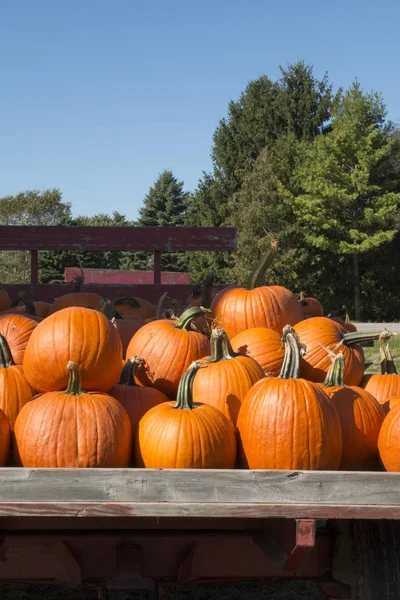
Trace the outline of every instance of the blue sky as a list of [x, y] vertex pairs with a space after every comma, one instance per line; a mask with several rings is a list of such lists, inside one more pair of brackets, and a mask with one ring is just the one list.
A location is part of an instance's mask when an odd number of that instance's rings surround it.
[[0, 196], [34, 188], [59, 187], [66, 201], [72, 202], [74, 214], [93, 214], [118, 210], [131, 218], [135, 217], [145, 195], [161, 171], [168, 168], [192, 191], [204, 170], [211, 169], [210, 150], [213, 132], [220, 118], [226, 115], [229, 100], [237, 98], [248, 82], [262, 74], [275, 78], [280, 66], [301, 59], [314, 65], [315, 74], [321, 78], [326, 70], [334, 85], [347, 87], [356, 76], [365, 90], [373, 89], [382, 93], [391, 119], [400, 124], [400, 2], [396, 0], [275, 1], [269, 0], [200, 0], [0, 0], [0, 69], [1, 76], [0, 117]]

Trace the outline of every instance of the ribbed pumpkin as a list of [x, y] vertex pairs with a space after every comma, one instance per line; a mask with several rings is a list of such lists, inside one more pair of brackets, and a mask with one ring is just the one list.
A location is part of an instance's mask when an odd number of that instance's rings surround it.
[[216, 324], [224, 329], [230, 339], [239, 333], [250, 328], [261, 327], [272, 329], [281, 334], [283, 327], [287, 324], [294, 325], [303, 319], [302, 309], [295, 295], [287, 289], [281, 286], [261, 286], [266, 269], [272, 261], [277, 251], [277, 245], [273, 244], [268, 252], [254, 271], [250, 278], [248, 287], [233, 287], [222, 290], [214, 299], [211, 306], [212, 314]]
[[64, 294], [60, 298], [55, 299], [49, 310], [49, 315], [69, 307], [91, 307], [95, 309], [102, 300], [102, 297], [96, 293], [83, 291], [84, 279], [84, 274], [81, 268], [81, 274], [74, 279], [73, 293]]
[[397, 372], [390, 349], [388, 339], [385, 333], [383, 332], [380, 337], [381, 374], [365, 375], [361, 383], [361, 386], [373, 395], [377, 399], [380, 404], [384, 404], [389, 398], [400, 396], [400, 377]]
[[14, 314], [0, 315], [0, 334], [4, 336], [10, 349], [14, 363], [18, 365], [22, 365], [23, 360], [27, 345], [30, 338], [38, 323], [23, 315]]
[[[22, 367], [14, 363], [10, 349], [4, 336], [0, 334], [0, 408], [6, 415], [12, 431], [18, 414], [24, 405], [31, 400], [34, 395], [34, 391], [29, 384], [25, 377]], [[0, 427], [0, 437], [1, 435], [1, 425]]]
[[359, 385], [363, 376], [365, 365], [363, 349], [358, 343], [363, 340], [377, 339], [380, 334], [372, 333], [350, 333], [333, 320], [327, 317], [315, 317], [302, 321], [293, 327], [300, 338], [300, 342], [306, 346], [307, 350], [301, 364], [301, 377], [314, 382], [323, 382], [331, 365], [331, 360], [326, 349], [334, 352], [339, 349], [343, 352], [345, 361], [344, 378], [345, 385]]
[[303, 314], [305, 318], [318, 317], [323, 317], [323, 309], [322, 305], [318, 300], [314, 298], [310, 298], [306, 297], [307, 298], [301, 298], [299, 301]]
[[210, 354], [210, 342], [203, 334], [190, 330], [191, 321], [204, 313], [206, 309], [199, 307], [193, 307], [186, 310], [178, 320], [172, 320], [164, 319], [148, 323], [135, 333], [128, 347], [127, 356], [141, 356], [144, 360], [144, 367], [136, 370], [136, 379], [143, 385], [157, 388], [171, 398], [175, 398], [180, 380], [183, 374], [192, 362]]
[[236, 440], [233, 425], [221, 412], [212, 406], [193, 402], [192, 391], [193, 381], [199, 368], [199, 362], [194, 362], [184, 374], [180, 382], [175, 405], [171, 402], [160, 404], [146, 413], [139, 423], [138, 434], [134, 442], [135, 452], [135, 464], [149, 468], [207, 468], [211, 469], [224, 468], [228, 469], [234, 467], [236, 459]]
[[389, 412], [391, 410], [400, 403], [400, 397], [395, 397], [388, 399], [383, 405], [382, 403], [382, 407], [385, 413]]
[[338, 469], [341, 460], [342, 450], [342, 435], [339, 415], [322, 386], [299, 378], [302, 348], [293, 329], [288, 325], [284, 330], [285, 358], [281, 373], [278, 378], [268, 377], [255, 384], [242, 403], [237, 423], [237, 427], [240, 435], [242, 460], [250, 469], [296, 469], [325, 470]]
[[334, 358], [326, 379], [324, 383], [324, 390], [329, 396], [339, 414], [342, 427], [343, 451], [340, 470], [372, 470], [378, 468], [378, 437], [385, 414], [382, 408], [374, 397], [363, 389], [355, 386], [347, 386], [343, 384], [344, 358], [343, 353], [339, 352]]
[[232, 348], [237, 353], [250, 356], [258, 362], [262, 368], [264, 372], [274, 376], [278, 376], [282, 367], [284, 356], [284, 347], [279, 333], [273, 330], [265, 328], [253, 328], [244, 331], [238, 334], [231, 340]]
[[200, 368], [194, 380], [193, 387], [193, 398], [195, 402], [202, 402], [216, 408], [224, 413], [226, 417], [236, 424], [237, 418], [242, 401], [253, 385], [259, 380], [264, 377], [264, 373], [260, 365], [252, 357], [240, 355], [234, 352], [225, 331], [220, 328], [214, 328], [211, 335], [211, 349], [210, 356], [200, 361]]
[[79, 307], [70, 307], [52, 314], [39, 324], [32, 334], [28, 343], [24, 357], [23, 366], [26, 377], [33, 388], [42, 392], [63, 390], [67, 387], [69, 379], [69, 371], [66, 364], [70, 361], [75, 363], [80, 372], [82, 380], [82, 385], [85, 390], [108, 391], [119, 379], [122, 363], [122, 348], [120, 336], [110, 321], [98, 311]]
[[397, 405], [387, 413], [383, 422], [379, 436], [378, 447], [381, 461], [386, 471], [395, 472], [400, 472], [400, 405]]
[[4, 287], [0, 286], [0, 311], [5, 311], [10, 308], [11, 308], [11, 301], [10, 297], [8, 293]]
[[59, 392], [49, 392], [37, 397], [31, 402], [25, 405], [19, 414], [15, 426], [15, 436], [18, 456], [23, 466], [31, 468], [90, 468], [103, 467], [115, 468], [128, 466], [130, 461], [132, 437], [130, 420], [127, 413], [121, 404], [109, 395], [98, 392], [86, 392], [81, 389], [79, 371], [74, 363], [68, 362], [69, 381], [67, 390]]
[[134, 376], [135, 370], [144, 360], [140, 357], [135, 356], [127, 361], [122, 371], [119, 383], [112, 388], [109, 393], [112, 397], [116, 398], [125, 408], [129, 416], [131, 423], [133, 436], [135, 436], [140, 419], [152, 408], [164, 402], [168, 402], [169, 398], [165, 394], [154, 388], [136, 385]]

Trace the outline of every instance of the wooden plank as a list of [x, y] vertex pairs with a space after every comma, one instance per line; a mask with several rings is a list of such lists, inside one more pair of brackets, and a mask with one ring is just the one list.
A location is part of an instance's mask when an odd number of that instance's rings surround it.
[[39, 266], [38, 257], [38, 251], [36, 250], [31, 250], [31, 282], [34, 283], [38, 283]]
[[235, 517], [258, 518], [277, 517], [300, 518], [400, 518], [400, 474], [392, 473], [284, 471], [207, 470], [92, 469], [26, 469], [6, 468], [0, 470], [0, 516], [75, 516], [209, 517]]
[[[111, 299], [124, 296], [136, 296], [144, 299], [156, 304], [163, 293], [167, 292], [170, 297], [176, 299], [181, 302], [185, 302], [188, 297], [192, 292], [193, 286], [186, 284], [162, 284], [158, 285], [138, 284], [109, 285], [105, 284], [85, 284], [84, 289], [89, 292], [94, 292]], [[8, 292], [13, 299], [17, 297], [18, 293], [23, 292], [32, 300], [42, 300], [51, 302], [56, 298], [64, 294], [70, 293], [74, 290], [72, 284], [61, 284], [4, 284], [3, 286]], [[215, 285], [215, 289], [220, 290], [228, 285]]]
[[93, 251], [115, 250], [170, 251], [236, 251], [236, 229], [231, 227], [94, 227], [0, 226], [0, 250], [70, 250]]
[[154, 273], [154, 284], [158, 285], [161, 284], [161, 252], [155, 250], [154, 255], [154, 265], [153, 269]]

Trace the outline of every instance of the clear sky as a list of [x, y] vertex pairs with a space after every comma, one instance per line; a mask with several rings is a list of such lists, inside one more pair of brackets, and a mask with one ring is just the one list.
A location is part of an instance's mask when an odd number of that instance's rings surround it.
[[92, 214], [117, 210], [134, 219], [146, 193], [162, 170], [171, 168], [188, 190], [194, 189], [203, 170], [209, 170], [212, 134], [220, 118], [226, 115], [229, 100], [237, 98], [248, 82], [262, 74], [278, 77], [279, 66], [302, 59], [313, 65], [315, 74], [321, 78], [326, 70], [333, 85], [347, 87], [356, 76], [365, 90], [382, 92], [391, 120], [400, 123], [400, 0], [280, 0], [84, 0], [0, 0], [0, 109], [0, 196], [34, 188], [58, 187], [72, 204], [74, 214]]

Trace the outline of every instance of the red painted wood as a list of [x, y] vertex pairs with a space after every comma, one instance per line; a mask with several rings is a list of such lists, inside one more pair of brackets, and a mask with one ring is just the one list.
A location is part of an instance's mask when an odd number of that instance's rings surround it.
[[[132, 271], [112, 269], [98, 269], [84, 268], [85, 284], [97, 284], [116, 285], [123, 284], [127, 285], [140, 284], [147, 284], [149, 285], [154, 283], [154, 271]], [[190, 284], [190, 274], [182, 272], [161, 272], [161, 284]], [[80, 268], [72, 267], [66, 267], [64, 273], [65, 282], [72, 282], [75, 277], [81, 273]]]
[[116, 250], [171, 251], [236, 251], [236, 229], [227, 227], [62, 227], [0, 226], [0, 250], [81, 250], [93, 251]]
[[154, 255], [154, 284], [158, 285], [159, 284], [161, 283], [161, 252], [155, 250]]

